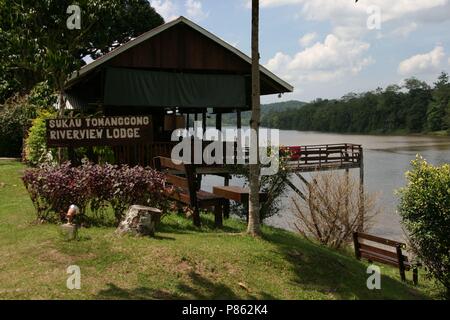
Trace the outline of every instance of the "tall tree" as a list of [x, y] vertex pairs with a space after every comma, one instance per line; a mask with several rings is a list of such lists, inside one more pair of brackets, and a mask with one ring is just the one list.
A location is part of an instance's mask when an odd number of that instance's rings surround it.
[[260, 175], [261, 171], [259, 161], [259, 136], [260, 114], [260, 77], [259, 62], [260, 58], [259, 53], [259, 0], [252, 0], [252, 54], [252, 114], [251, 121], [252, 137], [251, 146], [257, 149], [252, 152], [257, 158], [252, 159], [255, 163], [250, 163], [250, 175], [249, 180], [250, 184], [249, 215], [247, 232], [254, 236], [259, 236], [261, 232], [260, 227], [260, 203], [259, 199], [260, 183]]
[[[134, 37], [159, 25], [165, 21], [156, 13], [147, 0], [79, 0], [75, 2], [71, 0], [0, 0], [0, 60], [1, 67], [11, 79], [2, 82], [20, 83], [20, 91], [27, 92], [38, 82], [46, 79], [54, 89], [62, 92], [68, 75], [84, 64], [83, 58], [87, 56], [94, 58], [106, 53]], [[81, 29], [69, 30], [66, 23], [69, 16], [66, 9], [73, 4], [78, 5], [81, 10]]]
[[442, 72], [437, 81], [434, 88], [433, 93], [433, 97], [431, 102], [428, 108], [427, 117], [427, 124], [428, 130], [432, 131], [445, 130], [449, 128], [447, 128], [446, 117], [447, 109], [449, 105], [450, 101], [450, 87], [448, 73]]

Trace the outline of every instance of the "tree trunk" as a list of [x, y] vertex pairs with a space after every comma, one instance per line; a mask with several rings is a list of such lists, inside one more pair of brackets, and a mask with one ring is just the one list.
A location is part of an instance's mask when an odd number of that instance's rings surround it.
[[259, 133], [260, 111], [260, 82], [259, 59], [259, 0], [252, 0], [252, 108], [251, 127], [252, 131], [250, 148], [257, 148], [256, 155], [256, 159], [250, 159], [252, 160], [256, 160], [256, 163], [250, 163], [250, 175], [249, 177], [250, 187], [248, 226], [247, 232], [254, 236], [259, 236], [261, 232], [260, 229], [260, 203], [259, 199], [260, 183], [259, 145]]

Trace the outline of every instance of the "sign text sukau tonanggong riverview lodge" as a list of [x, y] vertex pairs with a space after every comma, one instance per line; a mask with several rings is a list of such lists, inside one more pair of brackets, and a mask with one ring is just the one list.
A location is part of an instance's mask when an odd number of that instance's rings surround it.
[[150, 116], [119, 116], [115, 117], [79, 118], [64, 118], [50, 119], [46, 121], [47, 133], [47, 143], [48, 147], [71, 147], [94, 146], [108, 146], [123, 145], [151, 141], [153, 131], [152, 120]]

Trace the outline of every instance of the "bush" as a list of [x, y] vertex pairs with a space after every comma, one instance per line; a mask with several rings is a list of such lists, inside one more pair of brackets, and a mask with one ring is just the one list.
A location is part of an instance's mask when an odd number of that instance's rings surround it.
[[[287, 189], [287, 185], [286, 181], [290, 178], [290, 172], [286, 166], [288, 157], [284, 156], [285, 157], [274, 157], [272, 161], [276, 161], [279, 169], [277, 173], [273, 175], [267, 175], [261, 176], [260, 183], [260, 190], [268, 195], [268, 200], [261, 204], [260, 213], [260, 217], [261, 223], [262, 223], [269, 218], [278, 215], [282, 207], [282, 201]], [[232, 166], [232, 171], [237, 172], [237, 177], [244, 179], [247, 186], [249, 183], [249, 166]], [[233, 213], [241, 217], [246, 217], [246, 212], [242, 209], [243, 205], [238, 204], [232, 207]], [[278, 152], [278, 149], [268, 149], [268, 154], [272, 156], [274, 152]]]
[[64, 221], [65, 214], [71, 204], [76, 204], [80, 209], [82, 218], [87, 220], [86, 211], [89, 206], [96, 216], [103, 207], [112, 206], [117, 223], [121, 222], [125, 209], [134, 204], [155, 206], [165, 210], [167, 207], [165, 195], [165, 181], [163, 176], [155, 170], [141, 167], [135, 167], [106, 165], [102, 166], [85, 163], [79, 167], [71, 167], [69, 162], [57, 167], [44, 165], [39, 168], [26, 170], [22, 178], [27, 190], [36, 209], [38, 220], [42, 222], [46, 221], [51, 222]]
[[433, 277], [443, 284], [447, 291], [447, 298], [450, 298], [450, 165], [448, 164], [438, 167], [433, 166], [429, 164], [422, 158], [418, 156], [412, 163], [412, 170], [406, 173], [407, 186], [399, 190], [400, 200], [399, 211], [404, 225], [409, 234], [411, 246], [417, 256], [427, 268], [429, 275]]
[[55, 116], [55, 112], [47, 111], [41, 111], [36, 119], [32, 120], [32, 126], [29, 131], [28, 136], [25, 142], [25, 159], [28, 163], [32, 165], [36, 165], [48, 162], [52, 162], [56, 155], [55, 150], [51, 150], [47, 149], [46, 136], [46, 120]]
[[6, 104], [0, 107], [0, 156], [11, 157], [21, 157], [22, 151], [22, 146], [25, 133], [31, 122], [30, 119], [34, 119], [36, 112], [35, 106], [28, 104], [25, 97], [15, 97], [9, 100]]
[[371, 220], [378, 212], [376, 205], [376, 197], [367, 193], [364, 197], [364, 213], [361, 214], [360, 192], [359, 185], [354, 178], [348, 177], [332, 172], [326, 173], [317, 173], [313, 175], [312, 181], [303, 188], [305, 199], [297, 200], [293, 200], [296, 229], [306, 238], [312, 238], [322, 244], [331, 248], [338, 249], [347, 244], [352, 240], [352, 236], [355, 231], [363, 232], [369, 229]]
[[53, 110], [53, 106], [56, 101], [56, 97], [46, 82], [43, 82], [38, 84], [32, 89], [28, 95], [21, 96], [17, 95], [10, 98], [2, 105], [0, 105], [0, 156], [17, 157], [21, 157], [22, 153], [24, 139], [27, 131], [31, 125], [31, 120], [37, 116], [38, 111], [47, 110]]

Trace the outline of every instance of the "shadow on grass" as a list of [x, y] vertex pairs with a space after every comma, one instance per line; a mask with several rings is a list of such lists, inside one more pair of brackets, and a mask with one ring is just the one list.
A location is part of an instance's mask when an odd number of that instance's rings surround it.
[[161, 290], [144, 287], [140, 287], [132, 289], [124, 289], [119, 287], [112, 283], [109, 283], [107, 288], [101, 291], [97, 294], [96, 298], [101, 299], [117, 299], [140, 300], [172, 300], [181, 299], [181, 297], [177, 295]]
[[188, 275], [190, 281], [177, 284], [175, 293], [166, 290], [156, 289], [144, 286], [132, 289], [123, 289], [111, 283], [108, 284], [108, 288], [99, 292], [96, 298], [101, 299], [119, 299], [142, 300], [151, 300], [155, 299], [174, 300], [192, 299], [197, 300], [234, 300], [245, 299], [254, 300], [258, 299], [267, 300], [272, 300], [276, 298], [266, 293], [259, 293], [258, 296], [246, 292], [241, 295], [236, 294], [231, 288], [221, 283], [217, 283], [210, 280], [195, 272], [189, 272]]
[[396, 279], [383, 275], [381, 279], [381, 290], [368, 290], [366, 283], [369, 276], [367, 273], [367, 265], [350, 256], [343, 255], [343, 254], [307, 241], [287, 232], [282, 231], [272, 232], [265, 232], [264, 239], [276, 245], [279, 251], [294, 268], [295, 276], [291, 281], [306, 291], [310, 290], [315, 292], [319, 292], [332, 295], [332, 297], [340, 299], [361, 299], [365, 300], [370, 299], [426, 299], [428, 298], [416, 289], [409, 286]]
[[187, 219], [183, 216], [178, 215], [174, 214], [175, 217], [171, 217], [163, 220], [161, 224], [157, 228], [157, 232], [170, 233], [176, 234], [199, 233], [221, 232], [228, 233], [238, 233], [242, 232], [242, 228], [235, 226], [230, 226], [224, 220], [224, 226], [219, 229], [215, 228], [214, 221], [211, 217], [211, 215], [207, 216], [203, 215], [201, 217], [201, 226], [200, 228], [193, 225], [192, 219]]

